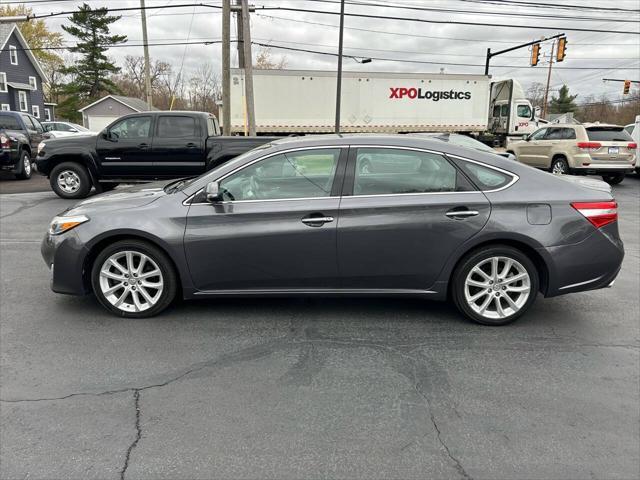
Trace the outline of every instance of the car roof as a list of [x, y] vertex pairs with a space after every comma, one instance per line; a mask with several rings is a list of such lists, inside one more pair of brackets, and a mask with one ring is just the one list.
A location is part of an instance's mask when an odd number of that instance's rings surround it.
[[586, 128], [598, 127], [613, 128], [620, 128], [620, 129], [624, 128], [624, 127], [620, 125], [604, 123], [596, 122], [592, 122], [590, 123], [585, 123], [582, 125]]

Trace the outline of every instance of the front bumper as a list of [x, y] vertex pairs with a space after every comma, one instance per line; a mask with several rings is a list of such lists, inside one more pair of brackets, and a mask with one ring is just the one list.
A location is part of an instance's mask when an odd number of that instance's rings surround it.
[[552, 260], [546, 264], [549, 270], [549, 281], [545, 297], [551, 297], [576, 292], [598, 289], [608, 287], [615, 279], [620, 271], [624, 255], [624, 246], [617, 233], [617, 225], [611, 224], [598, 230], [581, 242], [574, 244], [550, 247], [542, 249]]
[[50, 270], [51, 280], [51, 288], [54, 292], [66, 294], [81, 295], [89, 293], [89, 289], [85, 280], [86, 276], [84, 270], [85, 261], [89, 252], [76, 234], [74, 229], [60, 235], [51, 235], [47, 233], [41, 244], [41, 253], [46, 264]]

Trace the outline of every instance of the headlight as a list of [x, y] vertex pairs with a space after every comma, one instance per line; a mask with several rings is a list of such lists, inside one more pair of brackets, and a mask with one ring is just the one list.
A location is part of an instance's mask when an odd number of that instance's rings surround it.
[[77, 216], [60, 216], [54, 217], [50, 224], [49, 229], [49, 234], [54, 235], [58, 235], [63, 233], [85, 222], [89, 221], [88, 217], [84, 215], [79, 215]]
[[46, 143], [43, 141], [39, 143], [37, 147], [37, 153], [40, 154], [41, 150], [45, 149]]

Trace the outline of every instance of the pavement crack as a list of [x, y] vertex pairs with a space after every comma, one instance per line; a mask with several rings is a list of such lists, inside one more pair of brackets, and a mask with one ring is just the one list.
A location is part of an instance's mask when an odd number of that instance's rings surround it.
[[120, 479], [124, 480], [126, 472], [129, 466], [132, 451], [136, 448], [137, 445], [141, 438], [142, 434], [140, 423], [141, 410], [140, 405], [140, 390], [136, 389], [134, 391], [135, 421], [135, 425], [136, 435], [133, 441], [129, 446], [126, 453], [123, 467], [120, 473]]
[[441, 433], [441, 431], [436, 421], [433, 413], [431, 409], [430, 409], [429, 413], [431, 421], [436, 431], [436, 436], [441, 446], [446, 453], [449, 458], [454, 464], [456, 469], [463, 479], [471, 480], [472, 478], [466, 471], [462, 465], [459, 459], [452, 454], [449, 448], [443, 439]]

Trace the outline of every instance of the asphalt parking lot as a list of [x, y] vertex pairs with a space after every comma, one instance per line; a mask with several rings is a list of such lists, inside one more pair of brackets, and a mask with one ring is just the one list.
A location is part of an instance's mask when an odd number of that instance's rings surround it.
[[40, 256], [40, 241], [51, 217], [71, 204], [49, 192], [0, 195], [0, 416], [0, 475], [3, 479], [178, 478], [460, 478], [574, 478], [633, 479], [640, 470], [640, 242], [640, 177], [630, 176], [614, 190], [620, 206], [620, 226], [627, 256], [614, 288], [545, 300], [541, 297], [525, 317], [509, 327], [491, 328], [468, 323], [448, 304], [398, 299], [321, 299], [219, 300], [182, 303], [158, 318], [131, 321], [109, 315], [91, 298], [64, 297], [50, 292], [48, 272]]

